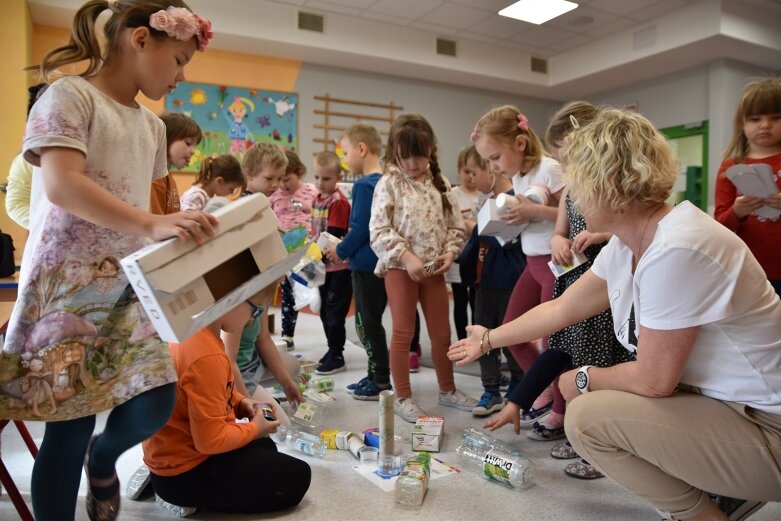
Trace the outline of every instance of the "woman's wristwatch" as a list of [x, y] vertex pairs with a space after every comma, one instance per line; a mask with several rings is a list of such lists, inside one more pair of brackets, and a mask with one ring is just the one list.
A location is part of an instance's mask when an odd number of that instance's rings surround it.
[[580, 368], [577, 372], [575, 376], [575, 383], [577, 387], [581, 394], [589, 393], [589, 378], [588, 371], [592, 366], [587, 365]]

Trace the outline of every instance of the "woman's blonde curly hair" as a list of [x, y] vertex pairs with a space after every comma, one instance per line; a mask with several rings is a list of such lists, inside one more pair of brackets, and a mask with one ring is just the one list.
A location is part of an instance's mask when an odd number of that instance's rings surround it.
[[612, 108], [605, 108], [588, 124], [573, 131], [564, 138], [561, 155], [566, 181], [574, 198], [581, 208], [622, 211], [635, 202], [647, 207], [662, 203], [669, 197], [679, 169], [678, 161], [673, 155], [667, 140], [644, 116]]

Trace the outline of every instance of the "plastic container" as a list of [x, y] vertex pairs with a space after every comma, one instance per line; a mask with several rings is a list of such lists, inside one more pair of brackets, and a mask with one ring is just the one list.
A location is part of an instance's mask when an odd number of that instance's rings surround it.
[[324, 406], [309, 402], [299, 403], [293, 408], [293, 412], [289, 419], [298, 427], [313, 432], [319, 432], [324, 422], [326, 414], [326, 410]]
[[311, 380], [308, 385], [314, 390], [318, 392], [326, 392], [334, 390], [334, 381], [333, 377], [328, 376], [322, 378]]
[[403, 458], [406, 462], [395, 484], [395, 496], [396, 502], [401, 504], [415, 506], [421, 505], [427, 491], [427, 486], [430, 474], [430, 455], [426, 452], [421, 452], [411, 458]]
[[474, 446], [475, 447], [487, 451], [491, 449], [499, 449], [517, 455], [521, 455], [520, 451], [513, 448], [506, 443], [497, 439], [485, 431], [471, 427], [466, 427], [462, 433], [462, 443]]
[[532, 484], [533, 476], [533, 463], [523, 456], [513, 454], [504, 450], [492, 448], [487, 451], [469, 444], [463, 443], [458, 446], [456, 451], [464, 465], [483, 474], [487, 478], [514, 488], [526, 488]]
[[305, 432], [299, 430], [294, 427], [288, 427], [283, 425], [279, 427], [277, 432], [278, 438], [284, 440], [285, 444], [292, 447], [301, 452], [314, 457], [323, 458], [327, 449], [326, 445], [318, 436]]

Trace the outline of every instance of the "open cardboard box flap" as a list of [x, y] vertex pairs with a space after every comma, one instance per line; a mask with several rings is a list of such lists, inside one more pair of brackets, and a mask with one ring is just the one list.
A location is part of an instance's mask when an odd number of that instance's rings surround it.
[[214, 213], [220, 220], [216, 235], [200, 246], [191, 241], [167, 240], [151, 245], [123, 258], [120, 262], [140, 302], [161, 338], [171, 342], [180, 342], [214, 321], [291, 270], [306, 251], [306, 246], [289, 255], [279, 234], [277, 221], [264, 196], [259, 194], [236, 201]]
[[[261, 194], [254, 194], [243, 198], [215, 211], [213, 215], [219, 220], [215, 236], [208, 238], [205, 243], [199, 246], [194, 240], [185, 241], [175, 238], [153, 244], [135, 253], [139, 268], [145, 273], [147, 279], [155, 290], [173, 293], [181, 290], [199, 274], [205, 273], [221, 265], [247, 248], [246, 243], [237, 237], [248, 233], [260, 240], [271, 233], [277, 233], [277, 221], [272, 211], [264, 211], [269, 208], [267, 199]], [[187, 256], [187, 270], [183, 269], [178, 261]]]

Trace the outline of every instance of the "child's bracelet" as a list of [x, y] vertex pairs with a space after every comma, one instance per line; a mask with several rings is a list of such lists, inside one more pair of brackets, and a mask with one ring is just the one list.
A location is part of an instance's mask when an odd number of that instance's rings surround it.
[[[483, 334], [481, 338], [480, 345], [480, 352], [484, 355], [492, 350], [492, 346], [490, 342], [490, 338], [489, 336], [491, 329], [487, 329]], [[483, 349], [484, 344], [486, 345], [486, 349]]]

